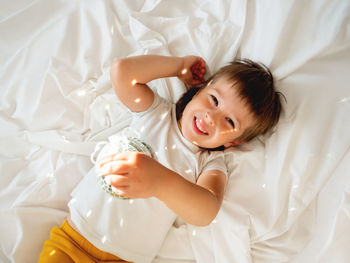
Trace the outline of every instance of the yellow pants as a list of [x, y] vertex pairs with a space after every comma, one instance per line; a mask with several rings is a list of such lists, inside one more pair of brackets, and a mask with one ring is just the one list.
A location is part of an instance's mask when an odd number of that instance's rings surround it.
[[52, 228], [50, 235], [50, 239], [45, 241], [44, 246], [42, 252], [40, 256], [39, 263], [44, 263], [48, 262], [52, 263], [81, 262], [87, 263], [104, 262], [104, 263], [111, 262], [127, 262], [114, 255], [100, 250], [94, 246], [82, 236], [71, 227], [65, 220], [61, 226]]

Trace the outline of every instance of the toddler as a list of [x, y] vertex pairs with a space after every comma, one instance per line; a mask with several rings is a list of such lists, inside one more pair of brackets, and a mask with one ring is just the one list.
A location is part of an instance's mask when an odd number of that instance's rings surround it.
[[[281, 105], [279, 93], [275, 91], [271, 72], [263, 65], [247, 60], [236, 60], [221, 69], [205, 82], [204, 77], [206, 64], [202, 58], [196, 56], [176, 57], [146, 55], [121, 59], [115, 62], [111, 68], [111, 82], [118, 98], [132, 113], [132, 121], [130, 127], [122, 136], [113, 136], [97, 155], [96, 167], [90, 171], [72, 193], [72, 198], [69, 204], [69, 216], [61, 226], [52, 228], [50, 239], [45, 242], [39, 262], [151, 262], [159, 250], [169, 229], [176, 221], [199, 226], [209, 225], [216, 216], [221, 206], [227, 181], [227, 174], [222, 150], [248, 141], [274, 127], [279, 119]], [[146, 84], [155, 79], [175, 76], [191, 87], [176, 104], [167, 101], [149, 88]], [[120, 149], [113, 144], [119, 144], [125, 142], [126, 148]], [[131, 143], [136, 150], [131, 149]]]

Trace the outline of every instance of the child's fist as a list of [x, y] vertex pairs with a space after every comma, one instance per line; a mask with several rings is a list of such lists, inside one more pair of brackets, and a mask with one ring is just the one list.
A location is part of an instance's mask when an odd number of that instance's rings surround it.
[[204, 81], [204, 75], [206, 72], [205, 66], [205, 62], [203, 60], [199, 60], [194, 64], [192, 65], [190, 69], [194, 80]]
[[184, 60], [184, 66], [181, 72], [178, 76], [178, 78], [186, 84], [192, 86], [198, 85], [204, 82], [205, 82], [204, 76], [206, 72], [206, 62], [201, 57], [195, 56], [187, 56], [183, 58]]

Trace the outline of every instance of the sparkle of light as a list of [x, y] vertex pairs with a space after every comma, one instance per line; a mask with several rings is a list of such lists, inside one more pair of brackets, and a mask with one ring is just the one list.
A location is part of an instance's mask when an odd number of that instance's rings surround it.
[[142, 100], [140, 98], [136, 98], [135, 101], [137, 103], [138, 103]]
[[162, 120], [166, 117], [168, 113], [166, 112], [162, 114], [161, 117]]
[[193, 172], [192, 171], [191, 169], [190, 169], [188, 169], [184, 172], [188, 174]]
[[77, 91], [77, 95], [81, 97], [86, 95], [86, 91], [84, 90], [79, 90], [81, 91]]
[[233, 128], [235, 129], [231, 129], [224, 131], [222, 131], [221, 134], [224, 134], [236, 132], [238, 131], [237, 128]]
[[332, 154], [330, 153], [328, 153], [327, 156], [328, 159], [333, 160], [334, 159]]
[[52, 250], [49, 255], [52, 256], [56, 253], [56, 250]]
[[69, 142], [65, 136], [62, 136], [62, 138], [65, 143], [69, 143]]
[[136, 85], [137, 81], [136, 79], [135, 79], [131, 81], [131, 83], [133, 86]]
[[186, 68], [182, 70], [181, 73], [182, 74], [186, 74], [187, 73], [187, 69]]
[[86, 217], [88, 217], [93, 213], [91, 212], [93, 211], [89, 210], [86, 215]]
[[107, 238], [106, 237], [105, 235], [104, 235], [101, 240], [102, 243], [105, 243]]
[[176, 144], [172, 145], [172, 149], [176, 149], [176, 145], [174, 145]]
[[346, 102], [350, 101], [350, 97], [346, 97], [348, 98], [344, 98], [339, 101], [341, 102]]

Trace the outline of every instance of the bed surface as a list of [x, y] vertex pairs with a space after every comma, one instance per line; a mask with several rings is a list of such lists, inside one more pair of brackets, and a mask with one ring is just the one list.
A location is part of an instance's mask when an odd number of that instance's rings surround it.
[[[269, 66], [275, 77], [276, 86], [287, 98], [279, 124], [274, 131], [235, 149], [227, 150], [226, 159], [230, 176], [222, 209], [214, 222], [207, 229], [209, 234], [203, 238], [203, 245], [189, 250], [180, 239], [168, 244], [154, 261], [158, 263], [213, 262], [286, 262], [295, 263], [306, 262], [343, 263], [350, 259], [350, 88], [350, 2], [345, 0], [331, 1], [322, 0], [306, 1], [297, 0], [279, 1], [205, 1], [195, 0], [163, 1], [159, 0], [119, 1], [72, 1], [16, 0], [4, 1], [0, 12], [0, 262], [36, 262], [44, 242], [52, 226], [60, 224], [67, 214], [67, 205], [71, 191], [92, 166], [89, 156], [96, 143], [128, 126], [130, 116], [113, 93], [109, 79], [109, 68], [114, 59], [138, 54], [155, 54], [181, 56], [192, 54], [203, 56], [212, 72], [236, 57], [259, 61]], [[186, 88], [176, 79], [155, 80], [153, 85], [162, 96], [175, 101]]]

